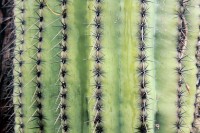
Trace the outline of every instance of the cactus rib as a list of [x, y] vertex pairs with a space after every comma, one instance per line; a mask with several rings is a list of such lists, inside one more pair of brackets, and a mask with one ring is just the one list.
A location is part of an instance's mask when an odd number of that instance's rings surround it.
[[102, 119], [102, 106], [103, 108], [102, 101], [102, 81], [103, 72], [102, 69], [102, 63], [103, 59], [102, 46], [101, 42], [102, 40], [102, 7], [102, 0], [95, 0], [95, 8], [94, 13], [95, 11], [94, 24], [95, 30], [94, 37], [95, 41], [94, 48], [94, 65], [93, 72], [95, 84], [95, 96], [96, 100], [95, 105], [95, 115], [93, 123], [94, 123], [94, 130], [96, 133], [100, 133], [104, 132], [103, 124]]
[[185, 70], [185, 68], [183, 59], [184, 59], [186, 55], [185, 56], [187, 41], [187, 28], [186, 13], [188, 2], [189, 1], [183, 0], [178, 0], [178, 7], [179, 5], [178, 14], [178, 28], [177, 45], [177, 58], [176, 56], [177, 61], [177, 65], [178, 65], [176, 69], [178, 81], [177, 79], [177, 98], [176, 105], [177, 109], [176, 116], [177, 117], [175, 125], [176, 131], [178, 133], [182, 132], [183, 131], [182, 127], [183, 128], [184, 121], [183, 117], [184, 111], [183, 107], [184, 103], [184, 92], [183, 88], [184, 88], [183, 84], [186, 84], [184, 80], [184, 72], [188, 70]]
[[140, 100], [140, 104], [139, 102], [140, 108], [140, 118], [139, 116], [140, 124], [138, 128], [137, 128], [139, 132], [145, 133], [148, 132], [149, 128], [148, 121], [148, 97], [147, 82], [147, 77], [146, 77], [149, 70], [148, 71], [147, 62], [146, 49], [147, 47], [145, 43], [146, 42], [147, 30], [147, 15], [148, 1], [146, 0], [140, 0], [140, 14], [139, 31], [139, 53], [138, 57], [139, 61], [138, 71], [139, 77], [139, 84], [140, 90], [139, 88]]
[[18, 80], [17, 92], [14, 93], [16, 93], [16, 97], [17, 103], [16, 103], [18, 107], [15, 107], [15, 112], [16, 116], [15, 116], [17, 120], [16, 119], [17, 123], [15, 124], [19, 125], [16, 130], [22, 133], [24, 133], [24, 125], [25, 127], [24, 120], [23, 102], [23, 100], [22, 99], [24, 94], [23, 91], [24, 87], [23, 80], [23, 75], [22, 71], [24, 64], [23, 56], [22, 56], [24, 52], [25, 38], [25, 10], [25, 0], [21, 0], [17, 5], [17, 7], [20, 13], [20, 18], [18, 18], [20, 21], [20, 26], [19, 24], [20, 29], [18, 29], [18, 33], [19, 32], [17, 37], [20, 39], [19, 42], [18, 48], [17, 52], [16, 50], [14, 51], [18, 53], [15, 55], [18, 56], [16, 60], [19, 62], [18, 72], [15, 78]]
[[61, 3], [62, 13], [61, 17], [62, 31], [62, 35], [61, 50], [60, 59], [61, 57], [60, 70], [60, 80], [61, 84], [60, 91], [60, 105], [59, 103], [60, 108], [60, 112], [59, 116], [61, 121], [61, 125], [62, 133], [67, 133], [69, 131], [69, 127], [68, 120], [69, 119], [67, 113], [67, 105], [66, 101], [68, 96], [67, 94], [67, 90], [68, 86], [66, 78], [67, 72], [67, 66], [68, 56], [67, 52], [68, 48], [67, 43], [68, 38], [67, 31], [68, 27], [67, 22], [67, 7], [68, 1], [66, 0], [62, 0]]
[[44, 133], [45, 131], [44, 119], [43, 106], [42, 102], [43, 98], [43, 94], [42, 92], [43, 86], [41, 81], [42, 75], [42, 61], [43, 63], [42, 57], [43, 41], [44, 23], [44, 19], [43, 12], [45, 5], [45, 1], [43, 0], [39, 0], [38, 3], [38, 12], [37, 10], [38, 18], [38, 23], [37, 28], [38, 26], [38, 33], [37, 31], [38, 36], [38, 40], [36, 48], [37, 48], [36, 61], [35, 75], [36, 79], [35, 84], [36, 82], [36, 89], [34, 94], [35, 96], [34, 102], [32, 103], [35, 103], [36, 109], [33, 115], [32, 114], [33, 120], [36, 120], [36, 127], [32, 127], [34, 128], [37, 128], [39, 133]]

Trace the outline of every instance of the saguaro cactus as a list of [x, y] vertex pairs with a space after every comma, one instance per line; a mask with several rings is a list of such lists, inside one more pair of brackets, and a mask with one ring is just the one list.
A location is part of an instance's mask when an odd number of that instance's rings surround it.
[[[14, 0], [14, 7], [15, 28], [12, 32], [16, 35], [15, 42], [15, 46], [9, 47], [14, 56], [13, 61], [14, 66], [11, 67], [11, 76], [15, 80], [10, 82], [12, 95], [9, 99], [10, 103], [9, 107], [14, 107], [14, 112], [8, 115], [15, 118], [4, 132], [27, 133], [134, 133], [170, 133], [174, 132], [179, 133], [187, 132], [198, 133], [199, 127], [198, 123], [199, 115], [199, 42], [196, 43], [196, 38], [199, 40], [198, 32], [199, 22], [199, 1], [176, 0], [166, 0], [160, 1], [154, 0], [150, 1], [146, 0]], [[6, 105], [0, 108], [5, 109]], [[13, 53], [11, 49], [15, 49]], [[196, 91], [195, 86], [196, 81]]]

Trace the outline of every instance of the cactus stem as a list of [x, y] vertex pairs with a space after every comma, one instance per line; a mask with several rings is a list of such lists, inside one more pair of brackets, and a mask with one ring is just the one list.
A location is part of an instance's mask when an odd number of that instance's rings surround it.
[[188, 1], [184, 0], [178, 0], [178, 28], [177, 45], [177, 55], [176, 59], [177, 61], [177, 65], [178, 65], [176, 69], [178, 81], [177, 79], [177, 86], [178, 84], [177, 91], [177, 98], [176, 105], [177, 109], [176, 113], [177, 117], [175, 125], [176, 131], [178, 133], [182, 132], [183, 131], [184, 121], [184, 109], [183, 111], [184, 102], [183, 98], [184, 96], [184, 92], [183, 90], [185, 82], [184, 79], [184, 74], [187, 70], [185, 69], [184, 62], [185, 54], [187, 43], [187, 37], [188, 33], [187, 26], [186, 13], [187, 9]]

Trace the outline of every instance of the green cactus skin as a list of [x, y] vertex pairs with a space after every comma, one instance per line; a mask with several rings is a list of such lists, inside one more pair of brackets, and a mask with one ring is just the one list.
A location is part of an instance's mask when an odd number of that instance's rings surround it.
[[[16, 37], [16, 43], [14, 63], [15, 64], [14, 71], [15, 86], [14, 91], [15, 117], [15, 133], [21, 133], [103, 133], [132, 133], [136, 132], [145, 133], [154, 133], [181, 132], [173, 125], [176, 120], [177, 115], [175, 103], [177, 99], [177, 79], [178, 75], [174, 69], [177, 67], [176, 52], [177, 22], [181, 20], [173, 17], [175, 16], [174, 10], [177, 10], [177, 2], [170, 0], [149, 2], [145, 0], [136, 1], [124, 0], [52, 0], [15, 0], [15, 13], [16, 17], [15, 22], [17, 28]], [[186, 69], [191, 69], [189, 74], [184, 74], [185, 84], [182, 85], [184, 89], [184, 100], [186, 104], [190, 109], [186, 110], [185, 117], [178, 121], [184, 120], [185, 124], [180, 130], [185, 132], [189, 132], [192, 119], [194, 97], [195, 77], [194, 62], [190, 61], [190, 57], [194, 57], [194, 41], [197, 34], [195, 28], [188, 26], [187, 46], [186, 53], [189, 56], [183, 60]], [[185, 16], [188, 23], [196, 27], [197, 23], [192, 21], [197, 17], [196, 8], [190, 8], [188, 5], [188, 10], [196, 15], [192, 16]], [[186, 84], [192, 89], [188, 95]], [[141, 44], [145, 45], [146, 49], [141, 49]], [[194, 6], [198, 2], [189, 2]], [[144, 24], [146, 25], [145, 29], [140, 26]], [[190, 34], [190, 29], [195, 30]], [[142, 73], [147, 70], [149, 73]], [[147, 117], [147, 119], [141, 119]]]
[[[138, 105], [138, 78], [136, 69], [137, 64], [135, 60], [138, 54], [137, 41], [134, 37], [137, 33], [137, 28], [132, 28], [137, 26], [138, 20], [134, 19], [138, 17], [138, 2], [134, 1], [126, 0], [120, 2], [121, 8], [120, 6], [121, 13], [117, 13], [119, 14], [116, 19], [117, 20], [119, 21], [116, 25], [120, 24], [122, 28], [120, 35], [121, 35], [121, 41], [119, 46], [119, 55], [120, 59], [119, 63], [120, 63], [119, 69], [120, 75], [120, 88], [119, 93], [120, 93], [119, 97], [120, 107], [120, 131], [117, 132], [134, 132], [137, 127], [138, 121], [138, 112], [139, 114]], [[130, 80], [133, 82], [126, 82]], [[119, 15], [123, 15], [120, 18]], [[122, 65], [125, 64], [127, 65]]]
[[[156, 82], [156, 90], [157, 94], [156, 98], [157, 102], [157, 109], [155, 123], [159, 125], [159, 128], [155, 128], [155, 132], [158, 133], [174, 132], [174, 127], [173, 125], [174, 119], [176, 115], [176, 111], [170, 111], [172, 110], [176, 110], [175, 105], [175, 100], [176, 89], [175, 91], [176, 83], [175, 72], [174, 70], [176, 62], [175, 63], [176, 50], [175, 52], [176, 46], [176, 40], [175, 42], [176, 34], [176, 19], [172, 19], [174, 18], [174, 14], [175, 6], [172, 7], [171, 4], [176, 5], [176, 1], [171, 0], [163, 2], [164, 1], [157, 1], [157, 10], [156, 29], [155, 42], [156, 40], [155, 49], [155, 56]], [[163, 19], [162, 23], [159, 22]]]
[[73, 72], [69, 75], [73, 75], [73, 77], [69, 76], [70, 80], [69, 79], [70, 86], [69, 97], [71, 97], [69, 102], [70, 109], [70, 114], [72, 115], [70, 118], [71, 128], [71, 132], [77, 133], [80, 132], [86, 133], [89, 132], [89, 126], [88, 122], [90, 122], [90, 120], [88, 114], [88, 104], [87, 95], [89, 83], [89, 71], [89, 61], [87, 60], [89, 55], [89, 41], [88, 36], [87, 34], [89, 29], [87, 25], [89, 24], [87, 13], [88, 9], [87, 0], [78, 1], [76, 0], [74, 1], [70, 1], [69, 7], [72, 6], [71, 13], [74, 15], [70, 19], [69, 26], [70, 24], [70, 31], [69, 35], [71, 34], [69, 54], [70, 60], [70, 68], [69, 72]]

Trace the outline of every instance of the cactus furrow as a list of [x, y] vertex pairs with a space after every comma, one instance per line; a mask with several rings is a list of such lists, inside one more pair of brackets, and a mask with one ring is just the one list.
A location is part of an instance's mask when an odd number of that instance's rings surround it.
[[[187, 27], [186, 14], [188, 3], [188, 1], [186, 0], [178, 0], [178, 27], [177, 46], [177, 55], [176, 59], [177, 61], [177, 65], [178, 65], [176, 69], [177, 75], [177, 97], [176, 106], [177, 108], [176, 113], [176, 117], [177, 117], [175, 125], [176, 131], [177, 133], [181, 133], [183, 131], [184, 123], [184, 112], [185, 112], [183, 108], [184, 104], [184, 87], [188, 85], [184, 82], [184, 75], [187, 70], [185, 69], [184, 60], [186, 56], [186, 51], [188, 31]], [[185, 83], [185, 86], [184, 85]]]
[[94, 52], [93, 57], [94, 63], [93, 74], [94, 78], [95, 96], [96, 101], [94, 106], [95, 114], [93, 122], [94, 124], [94, 131], [92, 132], [100, 133], [104, 133], [102, 113], [103, 104], [103, 94], [102, 90], [103, 88], [102, 84], [103, 72], [102, 63], [103, 59], [102, 44], [102, 7], [102, 0], [95, 0], [94, 5], [94, 11], [95, 17], [93, 18], [94, 24], [93, 24], [95, 29], [93, 34], [95, 42], [93, 48]]
[[18, 107], [15, 107], [15, 115], [16, 123], [18, 126], [16, 130], [17, 132], [24, 133], [24, 125], [25, 127], [24, 120], [24, 108], [23, 103], [24, 89], [23, 74], [22, 70], [24, 66], [24, 62], [25, 64], [23, 57], [25, 41], [25, 24], [26, 26], [25, 17], [26, 10], [25, 7], [25, 0], [20, 0], [16, 7], [15, 6], [16, 10], [19, 10], [20, 16], [18, 19], [21, 23], [20, 22], [19, 26], [17, 30], [17, 34], [16, 35], [19, 40], [17, 47], [18, 47], [15, 51], [16, 56], [15, 57], [17, 61], [15, 62], [19, 62], [19, 66], [17, 67], [16, 68], [17, 74], [15, 75], [15, 79], [18, 80], [18, 84], [15, 91], [14, 96], [16, 96], [16, 101], [15, 105]]
[[199, 17], [199, 34], [197, 38], [196, 49], [196, 55], [195, 53], [196, 61], [196, 66], [197, 70], [196, 77], [197, 78], [196, 81], [197, 79], [196, 88], [195, 96], [194, 107], [193, 120], [191, 126], [192, 128], [191, 131], [192, 129], [191, 133], [195, 133], [199, 132], [200, 128], [199, 129], [200, 117], [200, 109], [199, 111], [200, 107], [200, 14]]
[[59, 103], [60, 108], [60, 112], [59, 116], [61, 121], [61, 126], [62, 133], [66, 133], [69, 132], [69, 122], [68, 117], [69, 117], [67, 112], [68, 104], [67, 106], [68, 90], [68, 85], [66, 77], [67, 75], [67, 69], [68, 55], [67, 50], [68, 52], [68, 45], [67, 47], [68, 41], [68, 36], [67, 32], [68, 28], [67, 20], [68, 18], [67, 11], [67, 7], [68, 1], [66, 0], [62, 0], [61, 3], [62, 12], [61, 16], [62, 30], [61, 50], [60, 59], [61, 57], [60, 70], [60, 80], [61, 84], [60, 91], [60, 105]]
[[140, 115], [139, 119], [140, 123], [139, 127], [137, 129], [139, 132], [144, 133], [148, 132], [149, 128], [148, 121], [148, 102], [149, 98], [148, 94], [149, 92], [147, 89], [147, 83], [148, 85], [147, 76], [149, 71], [148, 69], [148, 65], [147, 61], [148, 61], [146, 54], [147, 44], [146, 46], [147, 32], [147, 17], [148, 1], [146, 0], [140, 0], [140, 12], [139, 32], [139, 53], [138, 57], [139, 63], [138, 69], [139, 81], [139, 91], [140, 99], [139, 103], [140, 111]]

